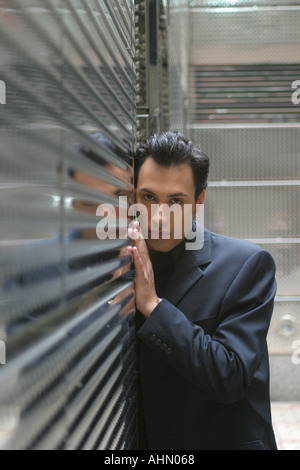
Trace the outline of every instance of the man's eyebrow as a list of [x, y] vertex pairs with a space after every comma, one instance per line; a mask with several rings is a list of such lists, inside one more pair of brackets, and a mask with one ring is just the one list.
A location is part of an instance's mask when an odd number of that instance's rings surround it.
[[140, 192], [141, 191], [147, 192], [153, 195], [155, 195], [155, 193], [147, 188], [140, 188]]
[[177, 192], [179, 193], [176, 193], [168, 195], [168, 197], [175, 197], [179, 196], [184, 197], [190, 197], [186, 194], [181, 192]]
[[[167, 196], [170, 197], [179, 197], [177, 196], [186, 197], [190, 197], [187, 194], [180, 192], [176, 193], [174, 193]], [[147, 188], [140, 188], [140, 191], [148, 192], [150, 194], [155, 196], [156, 194], [152, 191]]]

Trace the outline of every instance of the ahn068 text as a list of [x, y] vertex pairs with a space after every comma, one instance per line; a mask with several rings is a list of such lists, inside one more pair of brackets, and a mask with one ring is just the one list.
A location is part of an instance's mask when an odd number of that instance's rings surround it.
[[160, 454], [154, 455], [155, 454], [151, 455], [150, 456], [148, 460], [148, 464], [159, 464], [166, 465], [164, 464], [179, 465], [194, 465], [195, 462], [194, 455], [177, 455], [179, 454], [172, 455], [168, 454], [164, 455], [165, 454], [159, 455]]

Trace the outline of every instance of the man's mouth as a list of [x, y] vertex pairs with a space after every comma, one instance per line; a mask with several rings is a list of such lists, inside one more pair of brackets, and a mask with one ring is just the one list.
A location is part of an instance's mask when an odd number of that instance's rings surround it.
[[167, 232], [151, 230], [150, 231], [149, 229], [148, 234], [149, 239], [169, 239], [171, 238], [171, 234]]

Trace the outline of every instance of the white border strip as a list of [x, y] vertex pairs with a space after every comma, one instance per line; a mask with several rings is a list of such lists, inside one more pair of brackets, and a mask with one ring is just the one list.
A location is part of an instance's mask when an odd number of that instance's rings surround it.
[[256, 239], [246, 239], [249, 241], [255, 244], [261, 245], [268, 244], [300, 244], [300, 238], [260, 238]]
[[291, 122], [289, 123], [244, 123], [236, 124], [230, 123], [226, 124], [226, 123], [219, 124], [213, 123], [215, 124], [191, 124], [186, 127], [189, 129], [197, 130], [204, 129], [240, 129], [259, 128], [257, 129], [266, 128], [270, 129], [275, 128], [300, 128], [300, 123]]
[[300, 186], [300, 180], [285, 180], [251, 181], [228, 181], [222, 180], [224, 181], [215, 181], [209, 182], [208, 186], [212, 188], [215, 187], [264, 187], [285, 186]]

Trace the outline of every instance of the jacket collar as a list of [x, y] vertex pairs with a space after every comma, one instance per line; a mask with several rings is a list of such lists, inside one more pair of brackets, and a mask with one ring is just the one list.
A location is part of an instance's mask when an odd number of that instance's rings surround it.
[[[205, 275], [201, 268], [211, 262], [211, 232], [204, 228], [204, 244], [202, 248], [198, 250], [184, 250], [183, 254], [182, 254], [174, 271], [167, 282], [163, 292], [163, 297], [165, 298], [175, 305], [177, 305], [191, 287]], [[198, 225], [196, 230], [202, 230]]]

